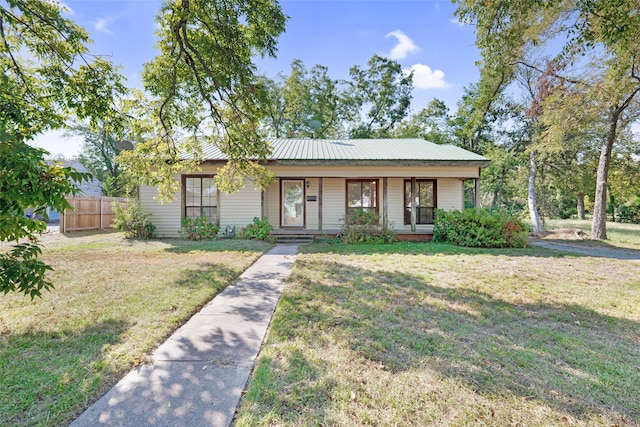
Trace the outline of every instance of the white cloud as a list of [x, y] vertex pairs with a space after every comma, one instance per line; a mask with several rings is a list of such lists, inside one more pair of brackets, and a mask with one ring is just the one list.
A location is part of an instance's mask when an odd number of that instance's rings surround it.
[[403, 32], [401, 30], [397, 30], [387, 34], [386, 37], [395, 37], [399, 43], [393, 47], [388, 55], [389, 58], [393, 60], [404, 59], [409, 53], [418, 51], [419, 47]]
[[422, 64], [415, 64], [405, 70], [408, 73], [413, 71], [413, 83], [415, 88], [420, 89], [425, 89], [448, 88], [449, 84], [444, 80], [445, 74], [443, 71], [437, 69], [433, 71], [429, 66]]
[[112, 18], [108, 17], [104, 18], [99, 18], [94, 21], [91, 21], [96, 31], [103, 32], [108, 34], [112, 34], [108, 26], [113, 20]]

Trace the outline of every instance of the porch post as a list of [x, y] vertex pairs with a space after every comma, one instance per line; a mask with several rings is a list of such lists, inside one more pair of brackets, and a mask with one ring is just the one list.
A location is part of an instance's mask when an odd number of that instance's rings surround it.
[[383, 225], [386, 229], [388, 226], [388, 179], [387, 177], [383, 177]]
[[323, 227], [322, 221], [323, 211], [322, 203], [323, 197], [323, 178], [319, 176], [318, 181], [318, 225], [319, 231], [322, 231]]
[[[219, 189], [216, 189], [217, 206], [216, 207], [216, 224], [219, 228], [220, 224], [221, 215], [220, 213], [220, 209], [221, 193]], [[183, 194], [182, 198], [183, 202], [181, 203], [184, 203], [185, 197], [184, 193], [186, 190], [184, 185], [183, 187]], [[181, 208], [182, 212], [181, 215], [183, 216], [185, 215], [185, 211], [184, 206]]]
[[480, 207], [480, 175], [481, 171], [479, 167], [478, 172], [478, 176], [475, 180], [475, 194], [474, 207], [476, 208]]
[[410, 190], [411, 196], [411, 232], [416, 232], [417, 229], [416, 224], [417, 221], [416, 216], [416, 178], [412, 176], [411, 181], [411, 192]]

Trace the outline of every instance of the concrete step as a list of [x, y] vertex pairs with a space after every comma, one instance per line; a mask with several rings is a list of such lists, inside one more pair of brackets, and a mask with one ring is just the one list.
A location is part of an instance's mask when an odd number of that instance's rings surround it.
[[275, 234], [273, 235], [275, 238], [277, 243], [311, 243], [314, 239], [313, 235], [307, 234]]

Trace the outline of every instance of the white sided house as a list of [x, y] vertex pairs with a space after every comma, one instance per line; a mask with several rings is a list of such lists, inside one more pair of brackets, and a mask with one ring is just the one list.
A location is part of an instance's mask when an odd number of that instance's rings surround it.
[[154, 200], [158, 193], [154, 187], [142, 186], [138, 192], [143, 209], [151, 215], [151, 220], [156, 226], [159, 237], [177, 237], [182, 218], [206, 215], [223, 230], [233, 227], [237, 230], [252, 222], [255, 217], [268, 219], [276, 236], [300, 236], [335, 235], [341, 231], [345, 215], [352, 210], [373, 210], [379, 213], [382, 223], [395, 230], [402, 239], [429, 239], [433, 233], [433, 209], [460, 210], [464, 207], [466, 180], [474, 179], [477, 197], [481, 168], [489, 165], [487, 158], [455, 146], [439, 145], [419, 139], [352, 139], [348, 140], [282, 139], [268, 139], [273, 151], [264, 165], [276, 175], [276, 181], [263, 191], [257, 190], [249, 180], [245, 188], [232, 194], [220, 192], [215, 186], [215, 174], [226, 162], [226, 157], [215, 148], [209, 148], [200, 172], [176, 175], [182, 186], [172, 202], [163, 204]]

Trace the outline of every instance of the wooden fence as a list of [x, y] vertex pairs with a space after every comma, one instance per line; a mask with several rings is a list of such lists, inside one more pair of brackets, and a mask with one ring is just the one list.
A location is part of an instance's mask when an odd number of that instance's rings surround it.
[[60, 232], [65, 232], [108, 229], [111, 228], [115, 215], [112, 209], [113, 204], [119, 202], [126, 202], [132, 200], [127, 198], [110, 197], [102, 196], [77, 196], [73, 197], [68, 197], [67, 200], [71, 205], [73, 209], [67, 209], [60, 217]]

